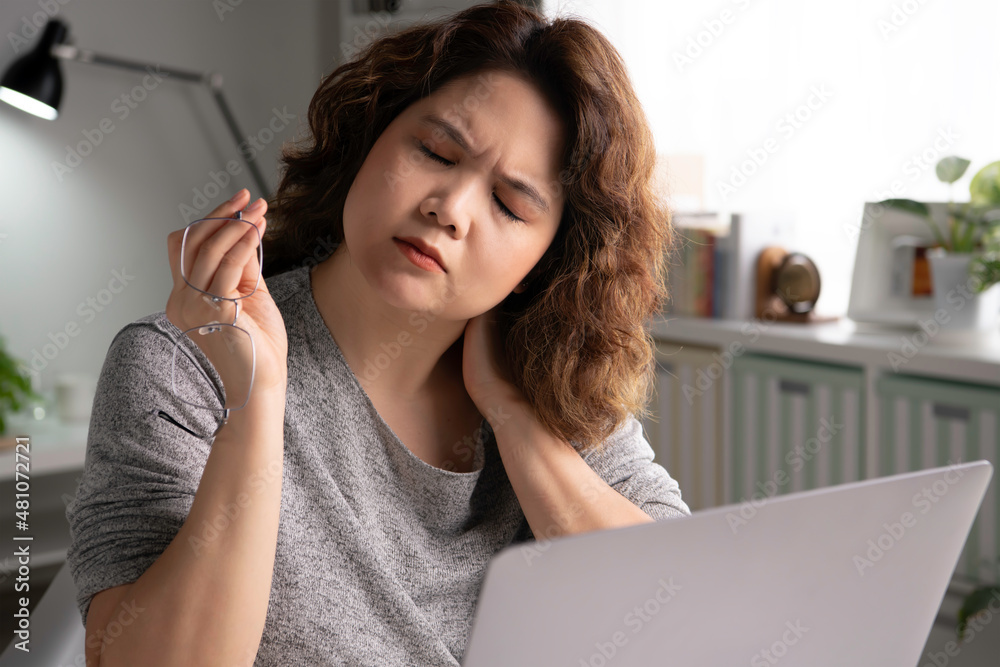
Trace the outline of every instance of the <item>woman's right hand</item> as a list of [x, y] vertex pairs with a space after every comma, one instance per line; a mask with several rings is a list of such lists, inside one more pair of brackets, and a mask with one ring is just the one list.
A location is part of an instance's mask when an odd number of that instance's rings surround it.
[[[165, 309], [167, 318], [183, 332], [213, 322], [232, 324], [235, 308], [232, 301], [212, 302], [211, 298], [186, 283], [184, 276], [197, 288], [221, 296], [233, 298], [251, 293], [256, 283], [257, 289], [251, 296], [239, 300], [239, 316], [234, 324], [249, 332], [253, 339], [256, 363], [251, 391], [284, 390], [287, 382], [287, 337], [283, 319], [268, 290], [264, 279], [256, 280], [259, 271], [257, 234], [243, 222], [202, 222], [189, 232], [184, 248], [185, 269], [183, 276], [180, 269], [181, 248], [185, 227], [168, 234], [168, 253], [174, 284]], [[250, 376], [251, 352], [242, 333], [223, 326], [222, 332], [203, 336], [196, 329], [188, 334], [210, 360], [222, 379], [227, 393], [227, 407], [237, 407], [246, 395]], [[214, 209], [206, 218], [233, 218], [249, 202], [249, 192], [244, 188], [231, 200]], [[261, 199], [243, 213], [243, 219], [256, 226], [262, 236], [266, 227], [266, 201]]]

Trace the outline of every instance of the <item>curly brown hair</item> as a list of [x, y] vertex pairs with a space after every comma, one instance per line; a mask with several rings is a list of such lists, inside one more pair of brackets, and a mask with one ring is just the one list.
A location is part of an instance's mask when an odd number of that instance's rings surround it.
[[584, 21], [570, 17], [548, 18], [511, 0], [498, 0], [380, 37], [324, 78], [307, 108], [311, 137], [282, 148], [283, 177], [269, 204], [269, 225], [264, 237], [265, 277], [323, 259], [317, 248], [331, 249], [343, 239], [343, 211], [347, 194], [371, 147], [390, 122], [409, 105], [455, 78], [489, 70], [517, 73], [535, 83], [564, 119], [567, 141], [558, 182], [549, 185], [567, 195], [555, 239], [529, 275], [528, 290], [510, 294], [500, 305], [498, 322], [513, 380], [533, 407], [541, 424], [579, 450], [597, 449], [631, 416], [646, 418], [655, 380], [654, 341], [646, 326], [665, 304], [667, 259], [676, 242], [668, 207], [654, 186], [655, 147], [647, 121], [619, 53], [603, 35]]

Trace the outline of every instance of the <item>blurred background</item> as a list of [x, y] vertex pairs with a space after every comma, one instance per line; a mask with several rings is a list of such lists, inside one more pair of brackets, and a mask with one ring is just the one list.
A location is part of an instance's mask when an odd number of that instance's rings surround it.
[[[1000, 53], [991, 47], [1000, 26], [1000, 4], [986, 0], [959, 0], [948, 3], [845, 0], [834, 5], [787, 0], [698, 3], [632, 0], [543, 2], [546, 13], [581, 16], [600, 28], [622, 53], [653, 129], [672, 202], [678, 210], [739, 211], [786, 209], [795, 217], [794, 245], [814, 259], [825, 281], [816, 310], [827, 315], [846, 312], [862, 202], [883, 199], [898, 180], [907, 198], [945, 201], [950, 189], [935, 178], [933, 164], [946, 153], [971, 159], [970, 173], [1000, 155], [1000, 88], [994, 84]], [[96, 377], [111, 338], [127, 321], [164, 308], [171, 284], [165, 235], [206, 213], [243, 186], [260, 195], [206, 87], [90, 64], [63, 62], [63, 101], [58, 120], [46, 121], [5, 105], [0, 108], [0, 181], [5, 195], [0, 212], [0, 331], [11, 354], [32, 364], [40, 390], [52, 390], [63, 373]], [[50, 14], [68, 22], [73, 45], [103, 53], [184, 69], [219, 72], [236, 119], [253, 144], [266, 184], [276, 188], [279, 147], [299, 134], [311, 96], [323, 75], [372, 35], [470, 3], [402, 2], [398, 13], [355, 11], [353, 1], [9, 0], [0, 5], [0, 22], [6, 38], [0, 52], [0, 70], [34, 47]], [[234, 160], [239, 174], [227, 173], [227, 164]]]
[[[7, 353], [32, 369], [32, 384], [43, 397], [11, 422], [30, 427], [46, 477], [38, 481], [35, 509], [54, 526], [35, 572], [43, 586], [59, 571], [68, 538], [58, 522], [82, 469], [91, 395], [111, 340], [126, 323], [164, 308], [172, 284], [166, 250], [166, 235], [205, 214], [243, 187], [263, 196], [206, 87], [155, 75], [157, 66], [221, 73], [225, 94], [271, 192], [279, 181], [277, 158], [283, 144], [303, 136], [308, 104], [321, 78], [371, 39], [419, 20], [454, 11], [474, 2], [312, 0], [7, 0], [0, 4], [0, 73], [35, 47], [50, 17], [67, 22], [72, 46], [155, 65], [146, 73], [63, 61], [63, 96], [57, 120], [44, 120], [0, 103], [0, 331]], [[779, 210], [792, 221], [782, 239], [814, 260], [824, 280], [816, 312], [837, 318], [846, 314], [864, 203], [894, 197], [936, 201], [969, 199], [965, 185], [946, 186], [935, 177], [934, 164], [948, 154], [971, 160], [970, 174], [1000, 157], [999, 4], [994, 0], [842, 0], [834, 4], [781, 0], [723, 0], [697, 3], [674, 0], [534, 1], [546, 14], [582, 17], [606, 34], [623, 56], [654, 133], [664, 192], [677, 212], [720, 216]], [[0, 575], [6, 593], [11, 569], [8, 556]], [[13, 478], [13, 454], [1, 474]]]

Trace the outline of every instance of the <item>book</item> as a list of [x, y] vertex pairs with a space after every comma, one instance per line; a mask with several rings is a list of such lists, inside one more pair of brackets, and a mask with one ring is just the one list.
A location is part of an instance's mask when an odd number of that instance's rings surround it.
[[673, 213], [673, 221], [677, 238], [677, 246], [668, 263], [668, 290], [670, 297], [665, 313], [679, 316], [717, 318], [722, 311], [719, 306], [727, 300], [724, 294], [727, 284], [721, 274], [722, 264], [729, 257], [728, 243], [719, 239], [728, 239], [729, 230], [718, 213], [706, 211]]

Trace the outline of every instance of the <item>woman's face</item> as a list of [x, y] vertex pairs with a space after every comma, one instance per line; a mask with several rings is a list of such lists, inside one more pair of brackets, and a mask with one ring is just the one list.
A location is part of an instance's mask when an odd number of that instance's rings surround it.
[[[447, 319], [468, 319], [491, 309], [514, 291], [546, 251], [557, 231], [563, 208], [562, 188], [557, 187], [564, 137], [563, 121], [533, 85], [520, 77], [496, 71], [486, 71], [454, 80], [409, 106], [388, 125], [368, 154], [347, 195], [344, 211], [345, 244], [352, 262], [373, 289], [388, 303], [404, 310], [431, 311]], [[442, 267], [423, 268], [411, 259], [412, 249], [401, 238], [417, 239], [438, 250]]]

